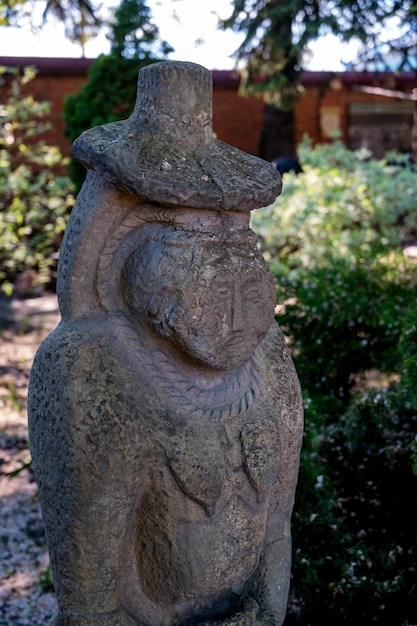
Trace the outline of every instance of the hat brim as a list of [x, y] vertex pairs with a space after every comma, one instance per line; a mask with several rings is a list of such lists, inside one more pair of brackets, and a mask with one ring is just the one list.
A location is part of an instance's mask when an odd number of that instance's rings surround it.
[[247, 211], [271, 204], [281, 192], [281, 176], [273, 165], [264, 160], [246, 153], [214, 138], [197, 146], [189, 147], [186, 141], [174, 143], [167, 135], [137, 128], [130, 119], [93, 128], [83, 133], [73, 144], [73, 155], [88, 168], [96, 170], [108, 181], [117, 187], [148, 201], [171, 205], [220, 210], [236, 210]]

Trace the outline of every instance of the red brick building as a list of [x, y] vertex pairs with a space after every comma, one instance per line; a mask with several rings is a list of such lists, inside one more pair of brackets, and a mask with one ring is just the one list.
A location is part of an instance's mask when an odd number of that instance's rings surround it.
[[[304, 92], [295, 109], [297, 144], [306, 133], [314, 143], [327, 141], [334, 131], [339, 131], [344, 142], [350, 149], [364, 146], [372, 150], [375, 156], [380, 157], [389, 149], [396, 149], [406, 152], [411, 150], [411, 132], [415, 102], [412, 95], [416, 93], [416, 74], [410, 73], [384, 75], [379, 73], [324, 72], [305, 72], [302, 79]], [[47, 138], [50, 142], [60, 146], [65, 156], [71, 152], [69, 142], [63, 137], [64, 125], [62, 111], [66, 96], [78, 92], [87, 79], [87, 72], [93, 60], [89, 59], [8, 57], [0, 57], [0, 65], [19, 67], [34, 65], [37, 70], [37, 77], [28, 84], [28, 90], [38, 101], [49, 101], [52, 106], [50, 118], [53, 127]], [[263, 100], [253, 96], [244, 98], [238, 95], [239, 80], [235, 72], [213, 70], [213, 127], [218, 138], [251, 154], [258, 155], [265, 107]]]

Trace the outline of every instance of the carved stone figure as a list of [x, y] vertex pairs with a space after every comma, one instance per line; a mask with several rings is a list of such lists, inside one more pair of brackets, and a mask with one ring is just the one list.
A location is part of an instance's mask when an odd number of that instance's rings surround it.
[[62, 321], [39, 348], [30, 377], [29, 416], [31, 450], [38, 484], [59, 608], [51, 623], [57, 626], [282, 625], [286, 610], [291, 558], [290, 522], [297, 476], [302, 427], [302, 408], [297, 377], [283, 336], [274, 320], [275, 286], [249, 225], [250, 210], [271, 202], [280, 191], [280, 177], [273, 166], [214, 139], [211, 124], [211, 75], [205, 68], [189, 63], [161, 62], [140, 71], [137, 103], [130, 119], [89, 130], [74, 143], [74, 153], [89, 169], [67, 228], [60, 258], [58, 290]]

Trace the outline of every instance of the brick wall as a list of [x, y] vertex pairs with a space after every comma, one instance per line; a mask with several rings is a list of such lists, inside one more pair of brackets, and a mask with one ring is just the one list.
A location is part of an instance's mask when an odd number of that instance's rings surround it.
[[[299, 143], [305, 134], [309, 135], [314, 143], [323, 142], [329, 139], [328, 130], [337, 126], [341, 133], [342, 140], [347, 144], [349, 123], [349, 107], [351, 103], [364, 102], [385, 102], [393, 100], [380, 95], [373, 95], [357, 91], [357, 86], [370, 84], [385, 86], [387, 78], [382, 74], [374, 73], [355, 73], [308, 72], [303, 75], [304, 93], [295, 108], [296, 143]], [[238, 95], [238, 78], [233, 72], [215, 70], [213, 74], [213, 123], [214, 131], [218, 139], [235, 146], [251, 154], [257, 155], [261, 133], [265, 106], [263, 100], [254, 96], [245, 98]], [[27, 90], [39, 101], [49, 101], [52, 106], [50, 118], [53, 126], [46, 139], [61, 148], [64, 155], [70, 155], [70, 143], [63, 137], [64, 127], [62, 112], [66, 95], [77, 93], [85, 82], [88, 68], [93, 61], [88, 59], [56, 59], [13, 57], [0, 57], [0, 65], [18, 66], [33, 65], [37, 68], [37, 77], [27, 85]], [[400, 74], [394, 79], [389, 76], [390, 88], [411, 92], [416, 83], [415, 74]]]
[[[336, 125], [343, 142], [349, 146], [349, 130], [352, 124], [351, 113], [352, 106], [362, 103], [375, 105], [376, 110], [380, 109], [380, 124], [384, 123], [383, 107], [395, 105], [402, 106], [407, 102], [407, 108], [413, 109], [413, 101], [403, 99], [400, 94], [411, 94], [416, 84], [416, 76], [412, 73], [401, 74], [394, 78], [391, 74], [386, 76], [381, 73], [327, 73], [313, 72], [305, 75], [305, 80], [304, 84], [305, 92], [295, 108], [296, 124], [296, 143], [300, 142], [304, 134], [308, 134], [314, 143], [322, 143], [328, 141], [330, 136], [326, 131], [326, 120], [331, 130]], [[374, 87], [393, 90], [398, 93], [398, 97], [388, 97], [384, 95], [365, 93], [359, 90], [364, 86]], [[412, 122], [410, 113], [410, 125]]]
[[48, 101], [51, 105], [51, 111], [49, 117], [52, 126], [51, 130], [45, 133], [45, 140], [52, 145], [57, 145], [64, 156], [69, 156], [71, 152], [71, 144], [64, 136], [65, 123], [62, 116], [65, 98], [69, 95], [78, 93], [82, 86], [86, 80], [84, 76], [60, 76], [62, 77], [40, 75], [26, 85], [25, 92], [32, 95], [36, 101]]
[[213, 128], [217, 138], [250, 154], [257, 155], [262, 128], [264, 111], [265, 105], [262, 99], [254, 96], [246, 98], [239, 96], [237, 92], [237, 87], [226, 88], [220, 85], [218, 86], [214, 85], [213, 94]]

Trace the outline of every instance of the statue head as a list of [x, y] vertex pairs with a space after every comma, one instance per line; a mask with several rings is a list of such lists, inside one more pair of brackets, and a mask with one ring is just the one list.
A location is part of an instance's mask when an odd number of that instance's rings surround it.
[[273, 319], [275, 302], [275, 282], [258, 250], [256, 236], [250, 231], [231, 239], [203, 234], [187, 233], [168, 228], [159, 227], [159, 232], [153, 229], [153, 237], [149, 239], [133, 253], [125, 265], [122, 290], [130, 310], [148, 325], [150, 331], [165, 339], [199, 363], [217, 370], [232, 370], [244, 364], [250, 357], [269, 329]]

